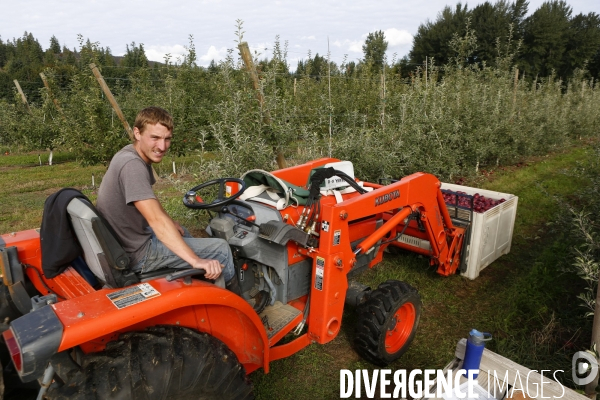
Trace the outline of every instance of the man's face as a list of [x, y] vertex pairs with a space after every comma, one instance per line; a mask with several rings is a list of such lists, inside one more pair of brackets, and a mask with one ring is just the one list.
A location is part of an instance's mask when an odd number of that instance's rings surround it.
[[148, 125], [147, 124], [142, 134], [137, 127], [133, 130], [136, 141], [134, 146], [138, 153], [147, 164], [159, 163], [171, 145], [172, 133], [164, 126], [158, 123], [154, 125]]

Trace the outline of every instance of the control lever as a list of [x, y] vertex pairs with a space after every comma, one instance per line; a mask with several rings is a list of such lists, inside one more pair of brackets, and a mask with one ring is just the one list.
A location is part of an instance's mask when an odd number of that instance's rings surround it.
[[172, 274], [167, 275], [165, 279], [169, 282], [180, 278], [191, 277], [191, 276], [204, 274], [207, 272], [203, 269], [191, 268], [190, 269], [186, 269], [179, 271], [171, 273]]
[[240, 216], [235, 213], [232, 212], [227, 206], [223, 206], [221, 210], [222, 213], [227, 213], [232, 215], [237, 218], [241, 220], [249, 223], [259, 228], [260, 228], [260, 225], [257, 224], [252, 221], [251, 221]]

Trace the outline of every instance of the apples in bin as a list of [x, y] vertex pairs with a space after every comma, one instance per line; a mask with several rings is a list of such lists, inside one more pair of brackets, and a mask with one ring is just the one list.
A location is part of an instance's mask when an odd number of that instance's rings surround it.
[[472, 210], [479, 213], [483, 213], [492, 208], [506, 201], [504, 198], [497, 200], [492, 199], [476, 193], [472, 195], [469, 195], [465, 192], [460, 191], [452, 192], [443, 192], [444, 202], [449, 205], [456, 205], [464, 208], [471, 209], [471, 199], [472, 201]]

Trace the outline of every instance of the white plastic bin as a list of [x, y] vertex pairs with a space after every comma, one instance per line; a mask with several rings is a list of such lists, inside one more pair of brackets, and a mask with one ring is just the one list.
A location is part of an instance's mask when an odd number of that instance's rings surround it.
[[[504, 198], [506, 201], [482, 213], [473, 212], [470, 239], [466, 246], [465, 257], [463, 261], [466, 265], [466, 270], [460, 274], [470, 279], [476, 279], [483, 269], [502, 255], [509, 253], [511, 245], [518, 200], [517, 196], [510, 194], [486, 190], [453, 184], [442, 183], [441, 189], [456, 192], [464, 192], [469, 195], [479, 194], [483, 196], [497, 200]], [[459, 214], [463, 218], [471, 213], [459, 210]], [[447, 205], [452, 216], [455, 207], [451, 205]]]

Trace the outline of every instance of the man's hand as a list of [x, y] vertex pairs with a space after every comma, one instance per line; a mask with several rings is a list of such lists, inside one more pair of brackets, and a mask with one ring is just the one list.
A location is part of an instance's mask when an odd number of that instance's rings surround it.
[[168, 216], [160, 204], [156, 199], [149, 199], [140, 201], [134, 202], [135, 206], [146, 219], [159, 240], [170, 250], [194, 268], [198, 268], [205, 269], [207, 279], [217, 279], [221, 273], [222, 267], [218, 260], [200, 259], [186, 243], [182, 238], [183, 230], [181, 226]]
[[183, 228], [178, 222], [173, 220], [173, 221], [175, 225], [175, 226], [181, 235], [182, 236], [184, 236], [185, 233]]
[[206, 270], [205, 277], [212, 280], [216, 279], [220, 276], [221, 272], [224, 267], [219, 261], [210, 259], [200, 259], [193, 264], [193, 268], [202, 269]]

